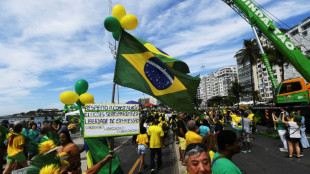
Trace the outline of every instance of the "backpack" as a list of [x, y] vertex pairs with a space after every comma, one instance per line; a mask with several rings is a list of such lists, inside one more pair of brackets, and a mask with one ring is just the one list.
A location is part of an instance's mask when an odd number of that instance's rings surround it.
[[173, 130], [176, 130], [177, 128], [177, 123], [174, 119], [172, 122], [172, 126]]
[[163, 131], [168, 131], [169, 129], [169, 127], [167, 123], [165, 122], [163, 122], [162, 127]]

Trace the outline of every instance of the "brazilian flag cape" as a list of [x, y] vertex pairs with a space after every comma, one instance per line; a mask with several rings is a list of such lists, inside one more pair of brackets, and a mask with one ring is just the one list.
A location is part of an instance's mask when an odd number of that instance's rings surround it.
[[193, 77], [178, 71], [167, 65], [157, 57], [158, 55], [153, 53], [138, 40], [125, 31], [123, 30], [120, 38], [116, 60], [116, 64], [114, 78], [114, 82], [122, 86], [132, 88], [150, 95], [161, 101], [173, 109], [182, 112], [197, 114], [200, 113], [194, 108], [193, 103], [200, 81], [200, 77]]

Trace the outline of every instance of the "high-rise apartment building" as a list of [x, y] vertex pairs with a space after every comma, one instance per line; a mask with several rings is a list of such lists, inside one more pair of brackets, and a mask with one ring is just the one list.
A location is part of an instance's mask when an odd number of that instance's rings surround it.
[[[310, 57], [310, 16], [304, 20], [299, 24], [293, 27], [287, 32], [285, 34], [293, 43], [296, 46], [301, 50], [303, 54], [309, 57]], [[302, 77], [291, 64], [288, 64], [284, 66], [284, 78], [285, 80], [293, 78]]]
[[224, 67], [218, 70], [203, 77], [202, 78], [198, 89], [200, 90], [196, 93], [200, 93], [199, 99], [203, 99], [203, 103], [204, 103], [209, 99], [215, 96], [227, 96], [228, 94], [228, 90], [229, 90], [231, 86], [233, 81], [237, 80], [237, 71], [235, 66], [227, 66], [229, 67]]

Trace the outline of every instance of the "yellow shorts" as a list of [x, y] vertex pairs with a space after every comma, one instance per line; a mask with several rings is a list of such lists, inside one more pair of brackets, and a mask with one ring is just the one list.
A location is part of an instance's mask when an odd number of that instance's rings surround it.
[[179, 137], [179, 148], [180, 146], [181, 150], [185, 150], [186, 148], [186, 139], [181, 137]]

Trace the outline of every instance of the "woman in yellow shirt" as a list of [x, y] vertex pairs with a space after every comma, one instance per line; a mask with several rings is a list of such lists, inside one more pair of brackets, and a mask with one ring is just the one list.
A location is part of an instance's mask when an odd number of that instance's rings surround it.
[[146, 133], [146, 129], [145, 127], [141, 127], [140, 132], [140, 133], [137, 137], [136, 141], [137, 145], [137, 148], [136, 149], [138, 153], [140, 156], [140, 162], [139, 173], [141, 173], [142, 166], [146, 167], [146, 165], [144, 165], [144, 158], [145, 152], [149, 142], [148, 139], [148, 137]]
[[7, 163], [4, 171], [3, 174], [7, 174], [11, 173], [11, 171], [16, 160], [22, 167], [26, 167], [28, 166], [26, 158], [23, 152], [24, 148], [25, 141], [23, 136], [16, 134], [22, 132], [23, 125], [22, 124], [20, 121], [18, 121], [14, 123], [14, 127], [13, 129], [14, 133], [9, 133], [8, 136], [8, 141], [7, 154], [8, 152], [7, 159]]

